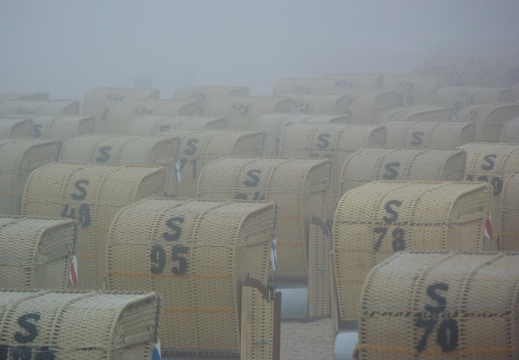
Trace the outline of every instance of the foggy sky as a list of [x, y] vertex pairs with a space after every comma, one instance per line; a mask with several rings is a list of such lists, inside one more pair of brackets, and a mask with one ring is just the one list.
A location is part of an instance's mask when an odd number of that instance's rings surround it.
[[133, 86], [136, 77], [150, 77], [163, 98], [170, 98], [176, 89], [193, 85], [249, 85], [252, 94], [270, 95], [276, 79], [282, 77], [319, 77], [323, 74], [335, 72], [410, 72], [419, 58], [432, 54], [447, 55], [519, 55], [519, 0], [360, 0], [356, 1], [260, 0], [112, 0], [0, 0], [0, 92], [35, 91], [49, 91], [52, 98], [82, 99], [86, 91], [95, 86]]

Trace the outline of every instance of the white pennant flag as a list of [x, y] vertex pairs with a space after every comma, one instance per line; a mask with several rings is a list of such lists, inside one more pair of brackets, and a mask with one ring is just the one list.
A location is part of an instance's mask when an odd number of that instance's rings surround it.
[[181, 182], [182, 177], [181, 174], [181, 164], [180, 159], [177, 159], [173, 171], [174, 169], [174, 174], [177, 182]]
[[489, 213], [485, 223], [484, 234], [485, 238], [492, 241], [494, 238], [492, 222], [491, 217], [491, 213]]
[[458, 121], [458, 115], [455, 109], [453, 107], [451, 111], [451, 116], [450, 120], [453, 121]]
[[77, 259], [76, 255], [74, 255], [71, 262], [70, 268], [70, 272], [69, 276], [71, 283], [73, 286], [77, 286], [78, 284], [78, 272]]
[[274, 239], [271, 246], [271, 266], [273, 271], [275, 271], [277, 266], [277, 248], [276, 239]]
[[459, 73], [457, 70], [454, 70], [451, 77], [450, 84], [452, 86], [461, 86], [465, 84], [465, 80], [463, 78]]
[[161, 360], [161, 354], [160, 341], [159, 339], [154, 347], [152, 355], [152, 360]]

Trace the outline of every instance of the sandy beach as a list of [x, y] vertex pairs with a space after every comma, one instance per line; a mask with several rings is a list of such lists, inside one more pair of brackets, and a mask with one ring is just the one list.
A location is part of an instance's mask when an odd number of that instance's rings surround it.
[[332, 319], [323, 319], [305, 323], [295, 322], [282, 322], [281, 327], [281, 360], [333, 360], [332, 331]]

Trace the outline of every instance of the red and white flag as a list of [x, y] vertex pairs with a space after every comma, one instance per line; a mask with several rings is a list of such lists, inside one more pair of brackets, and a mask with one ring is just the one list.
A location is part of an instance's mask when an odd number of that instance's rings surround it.
[[489, 213], [485, 223], [484, 234], [485, 238], [486, 238], [489, 240], [494, 240], [493, 230], [492, 225], [491, 213]]
[[78, 282], [78, 279], [77, 274], [78, 276], [77, 267], [77, 257], [74, 255], [72, 259], [72, 260], [70, 268], [70, 280], [73, 286], [77, 286]]

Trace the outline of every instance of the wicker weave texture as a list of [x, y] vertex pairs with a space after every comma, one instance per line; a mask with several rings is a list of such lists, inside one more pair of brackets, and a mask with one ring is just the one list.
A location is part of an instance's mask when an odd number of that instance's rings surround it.
[[181, 101], [190, 101], [195, 103], [197, 107], [197, 114], [199, 115], [204, 114], [207, 109], [208, 104], [211, 99], [221, 99], [219, 98], [238, 96], [243, 97], [248, 96], [250, 91], [248, 87], [232, 86], [196, 86], [178, 90], [173, 94], [172, 100]]
[[98, 133], [104, 133], [107, 129], [107, 116], [110, 106], [126, 99], [134, 99], [138, 100], [153, 99], [159, 99], [159, 90], [155, 89], [127, 88], [105, 87], [96, 87], [87, 92], [84, 98], [82, 106], [82, 115], [94, 116], [95, 120], [95, 131]]
[[210, 99], [235, 96], [249, 96], [249, 88], [240, 86], [197, 86], [180, 89], [176, 91], [171, 100], [196, 102], [199, 114], [203, 114], [206, 106]]
[[445, 121], [450, 119], [452, 112], [450, 108], [443, 107], [424, 105], [417, 105], [413, 106], [397, 107], [384, 111], [380, 116], [378, 120], [378, 124], [385, 124], [391, 121]]
[[[385, 79], [383, 74], [377, 73], [330, 73], [322, 76], [322, 78], [328, 80], [333, 79], [337, 81], [333, 86], [335, 88], [340, 87], [357, 89], [362, 90], [380, 90], [383, 86]], [[320, 86], [319, 82], [316, 82], [312, 90], [313, 93], [317, 93], [320, 91], [319, 86]]]
[[189, 101], [195, 101], [202, 102], [206, 100], [211, 97], [215, 97], [220, 98], [220, 97], [237, 96], [247, 96], [249, 93], [249, 88], [241, 86], [195, 86], [178, 90], [173, 94], [172, 100]]
[[331, 218], [335, 210], [335, 206], [339, 199], [339, 176], [344, 163], [348, 157], [363, 147], [376, 146], [382, 146], [386, 141], [386, 132], [385, 128], [380, 126], [360, 125], [316, 124], [295, 124], [288, 127], [283, 131], [281, 139], [279, 154], [284, 157], [303, 158], [313, 157], [322, 158], [327, 158], [331, 160], [331, 197], [329, 205]]
[[428, 64], [424, 63], [419, 63], [415, 69], [411, 74], [418, 76], [431, 76], [440, 77], [442, 82], [441, 84], [443, 88], [444, 87], [449, 86], [455, 77], [456, 71], [456, 65], [452, 63], [435, 64], [431, 63]]
[[418, 76], [399, 74], [385, 74], [383, 88], [385, 90], [392, 90], [398, 92], [401, 98], [401, 102], [403, 106], [425, 105], [434, 103], [436, 91], [441, 87], [442, 81], [440, 77], [430, 76]]
[[47, 290], [22, 292], [8, 291], [0, 291], [0, 319], [2, 326], [0, 333], [0, 348], [5, 359], [43, 359], [88, 360], [96, 359], [111, 360], [123, 359], [135, 360], [150, 359], [154, 345], [158, 338], [158, 333], [160, 314], [160, 297], [154, 293], [147, 294], [104, 292], [52, 292]]
[[106, 247], [106, 239], [112, 219], [121, 208], [148, 196], [156, 196], [162, 193], [164, 177], [164, 169], [160, 167], [146, 167], [87, 164], [86, 165], [53, 163], [39, 168], [31, 174], [25, 188], [22, 205], [22, 214], [27, 215], [57, 217], [68, 217], [76, 219], [80, 222], [81, 226], [78, 232], [78, 245], [77, 249], [78, 267], [78, 287], [85, 289], [102, 289], [105, 269]]
[[283, 97], [255, 96], [235, 96], [210, 100], [204, 109], [203, 116], [212, 116], [225, 117], [227, 120], [227, 129], [251, 129], [259, 116], [270, 113], [287, 113], [291, 112], [292, 104], [292, 99]]
[[488, 70], [487, 66], [476, 62], [474, 58], [469, 56], [433, 56], [420, 61], [418, 68], [425, 74], [432, 74], [437, 73], [438, 75], [443, 77], [443, 86], [485, 86], [485, 80]]
[[58, 141], [21, 139], [12, 139], [6, 138], [0, 140], [0, 214], [5, 215], [16, 215], [20, 214], [22, 196], [26, 182], [31, 172], [39, 167], [54, 161], [58, 153], [59, 145]]
[[444, 121], [440, 122], [424, 121], [415, 122], [407, 121], [392, 121], [385, 124], [387, 131], [387, 136], [386, 147], [395, 148], [418, 148], [441, 149], [454, 149], [460, 146], [474, 141], [475, 124], [471, 122], [450, 122]]
[[511, 120], [519, 116], [519, 104], [515, 103], [498, 103], [494, 104], [488, 104], [468, 106], [464, 108], [456, 114], [458, 121], [471, 121], [476, 124], [475, 133], [475, 141], [484, 142], [499, 142], [501, 138], [504, 125]]
[[451, 181], [463, 180], [466, 159], [465, 151], [459, 150], [407, 149], [364, 148], [352, 155], [345, 161], [340, 173], [339, 184], [339, 197], [350, 190], [375, 180], [417, 180], [436, 181], [440, 180]]
[[364, 360], [397, 360], [436, 359], [505, 360], [517, 358], [517, 342], [515, 310], [518, 306], [517, 291], [519, 279], [519, 254], [498, 252], [484, 253], [467, 252], [459, 253], [437, 252], [400, 252], [376, 266], [368, 275], [362, 294], [360, 309], [358, 358]]
[[349, 109], [345, 114], [352, 123], [368, 125], [371, 124], [377, 124], [380, 117], [383, 113], [389, 109], [400, 105], [400, 98], [398, 93], [394, 91], [373, 91], [353, 90], [345, 88], [339, 88], [330, 91], [331, 94], [341, 94], [348, 95], [351, 100]]
[[77, 136], [92, 134], [94, 132], [95, 120], [93, 116], [37, 116], [33, 118], [32, 138], [53, 139], [60, 139], [62, 140]]
[[80, 105], [79, 101], [73, 100], [51, 100], [49, 101], [15, 101], [5, 102], [0, 104], [0, 116], [7, 115], [20, 115], [24, 116], [33, 115], [43, 115], [56, 116], [63, 115], [74, 116], [79, 115]]
[[69, 282], [70, 263], [76, 247], [77, 224], [72, 219], [60, 219], [1, 216], [0, 224], [0, 288], [33, 289], [67, 289]]
[[519, 117], [517, 117], [505, 123], [503, 127], [501, 139], [501, 142], [506, 142], [519, 143]]
[[476, 64], [471, 67], [466, 69], [462, 75], [464, 79], [467, 86], [483, 87], [486, 86], [496, 88], [508, 87], [512, 85], [512, 83], [497, 83], [490, 86], [490, 79], [492, 75], [492, 71], [491, 67], [484, 64]]
[[349, 74], [325, 74], [322, 79], [312, 78], [282, 78], [277, 80], [274, 86], [273, 95], [278, 96], [293, 94], [295, 95], [308, 94], [322, 94], [331, 91], [345, 89], [368, 90], [366, 91], [379, 90], [382, 86], [384, 77], [380, 74], [359, 74], [351, 73]]
[[519, 190], [519, 174], [508, 175], [504, 180], [503, 190], [501, 198], [501, 227], [500, 250], [507, 251], [519, 251]]
[[293, 100], [291, 112], [295, 113], [308, 114], [340, 115], [348, 112], [349, 111], [352, 100], [348, 95], [336, 94], [323, 94], [319, 95], [315, 94], [305, 94], [301, 95], [292, 95]]
[[[515, 248], [514, 240], [517, 235], [514, 231], [516, 219], [513, 219], [513, 215], [515, 206], [515, 191], [513, 188], [514, 180], [512, 176], [510, 179], [510, 184], [506, 185], [506, 181], [507, 175], [512, 175], [519, 172], [519, 144], [511, 143], [472, 143], [459, 147], [467, 152], [467, 164], [465, 170], [465, 180], [472, 181], [480, 181], [489, 182], [493, 188], [493, 193], [496, 202], [500, 203], [502, 208], [492, 216], [494, 232], [502, 232], [500, 239], [500, 249], [506, 250], [510, 250]], [[506, 193], [503, 191], [506, 186]]]
[[511, 101], [512, 92], [510, 88], [498, 88], [476, 87], [445, 87], [438, 90], [436, 93], [434, 104], [447, 107], [454, 107], [458, 111], [462, 109], [463, 107], [472, 105], [490, 103]]
[[517, 85], [517, 75], [519, 72], [519, 59], [509, 60], [503, 59], [498, 61], [492, 66], [486, 82], [486, 86], [495, 87], [506, 87], [510, 86]]
[[330, 298], [329, 277], [329, 250], [328, 231], [326, 225], [326, 197], [329, 184], [329, 162], [324, 160], [296, 159], [262, 159], [240, 158], [223, 158], [206, 165], [200, 175], [197, 192], [198, 198], [257, 200], [269, 199], [276, 202], [278, 206], [277, 242], [278, 264], [274, 276], [279, 277], [301, 276], [308, 277], [309, 295], [309, 317], [325, 316], [329, 315]]
[[404, 141], [407, 137], [408, 129], [413, 125], [419, 122], [415, 121], [409, 121], [404, 120], [400, 121], [391, 121], [384, 124], [384, 126], [386, 129], [386, 142], [385, 146], [388, 148], [402, 148]]
[[124, 134], [129, 125], [133, 119], [145, 117], [152, 115], [165, 116], [177, 115], [180, 116], [193, 116], [197, 114], [197, 108], [196, 103], [192, 102], [180, 101], [154, 100], [124, 100], [119, 102], [112, 104], [109, 109], [106, 116], [106, 132], [116, 134]]
[[275, 83], [273, 89], [273, 96], [299, 95], [303, 94], [307, 94], [311, 93], [312, 84], [318, 79], [312, 78], [279, 78]]
[[180, 178], [176, 178], [172, 195], [179, 197], [192, 198], [196, 197], [196, 191], [199, 177], [201, 172], [205, 165], [219, 158], [229, 156], [249, 156], [253, 157], [262, 155], [264, 135], [261, 131], [217, 130], [178, 130], [167, 133], [180, 138], [180, 145], [178, 150], [177, 167]]
[[182, 129], [194, 130], [209, 129], [224, 129], [226, 124], [226, 119], [219, 117], [167, 116], [148, 116], [144, 117], [134, 118], [129, 124], [126, 130], [126, 134], [131, 135], [150, 135], [161, 134]]
[[255, 130], [259, 130], [265, 132], [265, 142], [263, 155], [268, 156], [275, 156], [279, 154], [279, 144], [281, 140], [281, 135], [285, 128], [292, 124], [303, 123], [332, 124], [330, 123], [344, 124], [348, 122], [348, 118], [346, 116], [338, 115], [314, 115], [292, 114], [273, 113], [261, 116], [257, 119], [253, 127]]
[[237, 351], [240, 347], [240, 335], [241, 285], [248, 274], [266, 285], [269, 273], [270, 253], [276, 218], [274, 202], [251, 203], [160, 199], [145, 199], [121, 209], [114, 218], [107, 240], [107, 288], [113, 290], [158, 291], [165, 303], [161, 324], [161, 344], [163, 348], [190, 351]]
[[87, 135], [72, 138], [64, 142], [61, 148], [60, 155], [61, 161], [68, 163], [100, 163], [118, 165], [142, 165], [161, 166], [165, 167], [164, 194], [173, 196], [174, 192], [176, 179], [173, 170], [176, 159], [176, 152], [179, 145], [179, 141], [176, 137], [158, 136], [95, 135]]
[[249, 277], [244, 283], [242, 290], [241, 332], [240, 359], [270, 360], [275, 360], [279, 359], [279, 334], [276, 322], [276, 297], [279, 296], [279, 307], [281, 304], [281, 293], [274, 293], [272, 289], [264, 287], [261, 283], [257, 284], [253, 283]]
[[492, 71], [492, 65], [481, 59], [477, 59], [473, 64], [467, 64], [460, 70], [459, 74], [464, 86], [475, 87], [506, 87], [512, 85], [498, 84], [488, 86], [489, 75], [490, 75]]
[[411, 182], [388, 181], [370, 183], [347, 192], [341, 199], [336, 211], [333, 228], [333, 262], [339, 305], [340, 322], [358, 320], [358, 304], [361, 291], [365, 278], [371, 268], [397, 251], [408, 250], [456, 250], [479, 251], [489, 248], [497, 249], [497, 243], [484, 239], [484, 228], [486, 220], [492, 209], [491, 189], [489, 185], [458, 182]]
[[0, 138], [11, 137], [26, 138], [31, 136], [32, 127], [33, 123], [32, 119], [27, 117], [9, 117], [5, 116], [0, 118]]
[[482, 181], [489, 182], [494, 186], [494, 196], [500, 196], [503, 188], [504, 179], [507, 175], [519, 172], [519, 144], [511, 143], [471, 143], [459, 147], [467, 152], [467, 160], [465, 168], [465, 180], [470, 181]]

